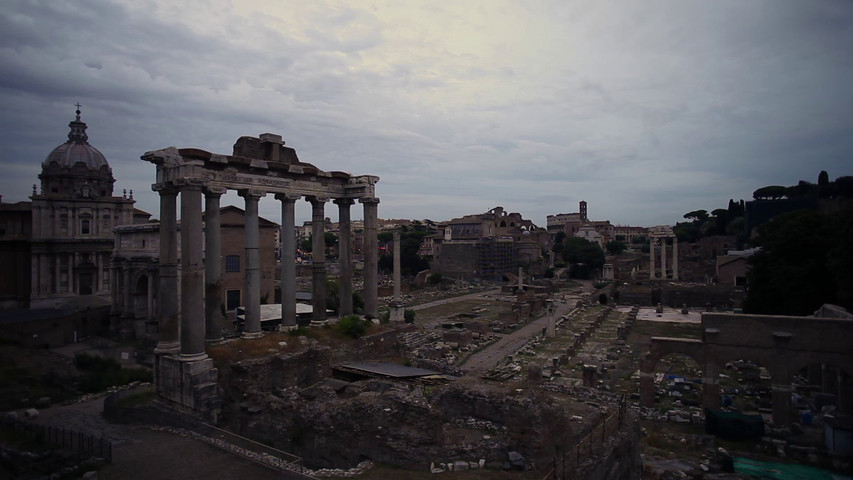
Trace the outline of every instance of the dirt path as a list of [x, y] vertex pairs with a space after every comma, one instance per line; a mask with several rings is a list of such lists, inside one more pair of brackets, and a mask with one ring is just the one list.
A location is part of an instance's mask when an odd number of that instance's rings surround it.
[[[481, 351], [471, 355], [460, 367], [468, 376], [481, 374], [493, 368], [508, 355], [512, 354], [526, 344], [530, 338], [541, 332], [543, 328], [547, 327], [551, 318], [555, 319], [570, 312], [575, 307], [571, 302], [567, 303], [555, 302], [555, 311], [553, 315], [544, 314], [515, 331], [504, 335], [497, 341]], [[584, 293], [594, 291], [592, 281], [581, 281]]]
[[429, 308], [441, 305], [473, 299], [485, 298], [500, 295], [500, 289], [494, 289], [485, 291], [454, 297], [447, 298], [430, 302], [406, 307], [415, 311]]

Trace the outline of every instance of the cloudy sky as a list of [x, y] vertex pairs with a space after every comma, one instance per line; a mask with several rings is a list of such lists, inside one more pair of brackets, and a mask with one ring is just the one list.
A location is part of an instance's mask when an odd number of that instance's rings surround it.
[[[676, 223], [687, 211], [725, 207], [729, 198], [749, 200], [756, 187], [816, 180], [821, 169], [834, 178], [853, 174], [853, 1], [785, 0], [751, 1], [445, 1], [127, 0], [4, 0], [0, 6], [0, 192], [5, 202], [27, 200], [46, 154], [65, 140], [76, 102], [81, 102], [91, 144], [106, 154], [116, 178], [116, 193], [133, 188], [138, 207], [158, 215], [153, 166], [138, 159], [143, 152], [168, 146], [193, 147], [228, 155], [238, 136], [279, 132], [302, 159], [324, 169], [379, 175], [380, 217], [444, 220], [501, 206], [544, 226], [547, 214], [576, 212], [579, 200], [588, 201], [590, 218], [640, 226]], [[262, 199], [261, 214], [279, 222], [277, 201]], [[311, 218], [308, 203], [297, 204], [298, 221]], [[325, 212], [336, 221], [336, 208], [329, 203]], [[241, 199], [230, 193], [228, 199], [239, 206]]]

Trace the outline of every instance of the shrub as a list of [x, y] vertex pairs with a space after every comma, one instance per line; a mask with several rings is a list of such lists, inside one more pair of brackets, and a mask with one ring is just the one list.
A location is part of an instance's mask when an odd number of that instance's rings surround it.
[[404, 319], [405, 323], [413, 323], [415, 319], [415, 311], [413, 310], [404, 310]]
[[358, 338], [366, 332], [369, 325], [368, 321], [364, 320], [357, 316], [351, 315], [342, 318], [334, 327], [343, 335], [353, 338]]

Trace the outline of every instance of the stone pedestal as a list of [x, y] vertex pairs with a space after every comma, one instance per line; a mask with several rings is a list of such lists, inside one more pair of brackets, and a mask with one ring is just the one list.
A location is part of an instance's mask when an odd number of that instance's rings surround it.
[[178, 356], [156, 354], [155, 359], [155, 386], [158, 400], [168, 407], [199, 418], [211, 423], [216, 423], [221, 407], [221, 400], [218, 389], [217, 378], [218, 372], [210, 358], [194, 361], [183, 361]]
[[390, 306], [390, 316], [389, 320], [392, 322], [404, 322], [405, 318], [404, 312], [405, 310], [403, 302], [391, 302]]

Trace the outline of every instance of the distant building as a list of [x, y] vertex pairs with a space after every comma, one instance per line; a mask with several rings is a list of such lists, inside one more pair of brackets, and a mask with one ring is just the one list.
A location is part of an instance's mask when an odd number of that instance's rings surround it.
[[115, 287], [110, 268], [110, 259], [114, 244], [113, 230], [116, 226], [147, 222], [150, 214], [134, 208], [132, 192], [113, 197], [114, 178], [110, 166], [102, 153], [88, 143], [87, 126], [80, 118], [80, 110], [76, 110], [76, 119], [69, 123], [70, 130], [67, 141], [52, 150], [43, 161], [40, 176], [40, 189], [34, 185], [31, 201], [0, 205], [0, 240], [1, 256], [15, 261], [5, 263], [0, 275], [0, 292], [5, 307], [58, 308], [70, 303], [76, 308], [110, 305], [111, 292]]
[[[245, 211], [235, 206], [221, 207], [221, 250], [222, 257], [221, 261], [223, 305], [228, 312], [238, 307], [243, 305], [245, 284]], [[275, 301], [274, 295], [275, 285], [275, 270], [277, 266], [275, 255], [275, 232], [281, 228], [278, 224], [259, 216], [259, 239], [260, 273], [261, 280], [260, 291], [261, 304], [271, 303]]]
[[0, 309], [22, 308], [28, 306], [31, 286], [31, 259], [32, 219], [32, 202], [0, 203], [0, 263], [3, 267], [0, 271]]
[[481, 278], [500, 279], [504, 273], [514, 273], [519, 264], [535, 262], [541, 259], [543, 250], [548, 246], [548, 233], [517, 213], [507, 213], [500, 207], [496, 207], [483, 214], [469, 215], [438, 224], [439, 233], [428, 238], [425, 242], [431, 250], [433, 258], [431, 265], [431, 271], [450, 277], [461, 278], [477, 277]]
[[602, 248], [610, 241], [619, 240], [629, 243], [636, 238], [647, 236], [647, 229], [643, 227], [638, 227], [614, 225], [608, 220], [599, 221], [589, 220], [588, 215], [588, 205], [586, 201], [579, 201], [579, 211], [575, 213], [565, 213], [546, 216], [547, 228], [551, 243], [555, 241], [558, 233], [562, 232], [568, 237], [580, 237], [598, 243]]
[[744, 287], [747, 285], [747, 275], [750, 269], [748, 259], [753, 255], [758, 252], [757, 248], [745, 250], [728, 250], [725, 255], [720, 255], [716, 257], [716, 276], [718, 285], [724, 285]]
[[[112, 298], [112, 328], [115, 333], [128, 338], [156, 338], [158, 330], [159, 240], [160, 223], [153, 223], [120, 226], [115, 229], [115, 248], [112, 259], [113, 268], [118, 288]], [[244, 292], [245, 248], [245, 210], [235, 206], [225, 206], [220, 209], [221, 255], [219, 261], [222, 274], [222, 305], [228, 312], [243, 305]], [[260, 289], [262, 303], [274, 303], [275, 277], [277, 266], [275, 244], [279, 225], [259, 216], [259, 245], [261, 282]], [[180, 236], [178, 236], [178, 254], [180, 259], [181, 252]]]

